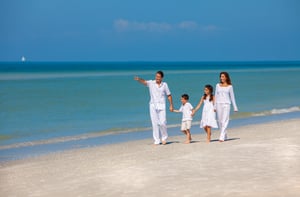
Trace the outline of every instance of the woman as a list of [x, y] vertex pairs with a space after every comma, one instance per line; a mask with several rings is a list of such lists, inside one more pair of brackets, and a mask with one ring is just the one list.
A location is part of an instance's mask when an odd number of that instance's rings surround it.
[[219, 122], [220, 134], [219, 140], [220, 142], [224, 142], [227, 138], [227, 127], [229, 122], [230, 110], [231, 105], [232, 103], [235, 112], [239, 111], [238, 110], [235, 100], [235, 98], [233, 88], [229, 74], [226, 72], [221, 72], [220, 75], [220, 81], [221, 82], [216, 85], [215, 99], [215, 105], [214, 107], [217, 113], [218, 121]]

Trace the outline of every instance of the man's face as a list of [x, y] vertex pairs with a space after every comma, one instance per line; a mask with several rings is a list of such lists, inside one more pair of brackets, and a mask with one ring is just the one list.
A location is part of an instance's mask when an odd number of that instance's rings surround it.
[[162, 82], [162, 78], [160, 74], [158, 73], [157, 73], [155, 78], [156, 82], [156, 83], [160, 84]]

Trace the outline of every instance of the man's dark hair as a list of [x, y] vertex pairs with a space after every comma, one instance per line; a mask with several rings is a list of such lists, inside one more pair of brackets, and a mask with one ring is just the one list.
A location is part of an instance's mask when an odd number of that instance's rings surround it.
[[182, 94], [184, 95], [180, 96], [186, 100], [189, 100], [189, 95], [187, 94]]
[[163, 79], [164, 75], [163, 71], [157, 71], [157, 74], [160, 74]]

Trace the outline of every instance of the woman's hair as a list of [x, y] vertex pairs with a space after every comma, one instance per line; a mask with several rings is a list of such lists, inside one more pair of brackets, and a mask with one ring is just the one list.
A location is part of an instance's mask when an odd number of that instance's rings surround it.
[[[213, 101], [213, 96], [214, 98], [213, 91], [213, 87], [212, 86], [208, 84], [209, 85], [205, 85], [205, 89], [206, 87], [208, 89], [210, 93], [210, 97], [209, 100], [210, 102]], [[204, 101], [206, 99], [208, 95], [206, 94], [203, 95]]]
[[[221, 75], [224, 74], [226, 78], [226, 82], [228, 85], [232, 85], [230, 77], [228, 73], [226, 72], [221, 72], [219, 76], [221, 79]], [[223, 83], [221, 81], [220, 79], [220, 83]]]

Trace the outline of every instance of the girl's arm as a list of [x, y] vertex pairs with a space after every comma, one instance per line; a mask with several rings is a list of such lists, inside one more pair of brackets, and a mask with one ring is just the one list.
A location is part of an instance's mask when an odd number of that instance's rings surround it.
[[192, 114], [190, 115], [194, 116], [197, 111], [198, 111], [201, 106], [203, 102], [203, 96], [202, 96], [197, 106], [192, 110]]
[[173, 110], [172, 112], [180, 113], [180, 111], [178, 110]]

